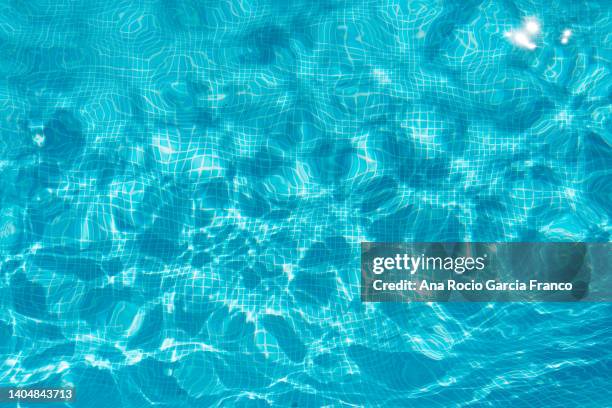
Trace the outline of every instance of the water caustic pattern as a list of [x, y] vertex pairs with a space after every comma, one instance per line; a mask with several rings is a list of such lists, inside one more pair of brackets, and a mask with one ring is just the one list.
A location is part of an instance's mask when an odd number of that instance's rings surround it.
[[359, 299], [359, 243], [363, 241], [609, 241], [611, 229], [611, 43], [612, 15], [608, 1], [276, 1], [6, 1], [0, 7], [0, 386], [75, 385], [77, 407], [332, 406], [602, 406], [610, 404], [612, 308], [604, 304], [363, 304]]

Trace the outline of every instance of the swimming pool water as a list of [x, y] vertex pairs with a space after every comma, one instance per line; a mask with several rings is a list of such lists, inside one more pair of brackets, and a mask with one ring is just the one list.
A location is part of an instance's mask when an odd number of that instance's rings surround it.
[[435, 0], [321, 1], [2, 1], [0, 3], [0, 386], [75, 385], [77, 407], [332, 406], [610, 406], [612, 309], [606, 304], [363, 304], [359, 297], [359, 242], [428, 241], [611, 241], [612, 145], [611, 13], [609, 1]]

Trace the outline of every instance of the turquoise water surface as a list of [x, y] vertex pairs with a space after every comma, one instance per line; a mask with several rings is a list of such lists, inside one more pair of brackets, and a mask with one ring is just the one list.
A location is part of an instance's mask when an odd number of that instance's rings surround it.
[[0, 8], [0, 386], [75, 386], [75, 407], [340, 406], [598, 407], [612, 404], [612, 307], [608, 304], [373, 304], [359, 301], [359, 242], [569, 241], [609, 242], [612, 229], [612, 13], [609, 1], [436, 0], [370, 1], [177, 1], [2, 1]]

